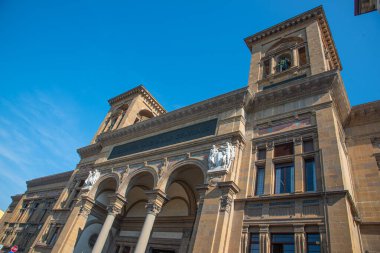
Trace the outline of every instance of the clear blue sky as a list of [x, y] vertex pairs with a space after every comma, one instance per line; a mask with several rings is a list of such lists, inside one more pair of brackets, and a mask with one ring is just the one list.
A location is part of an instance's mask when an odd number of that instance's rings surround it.
[[79, 160], [76, 149], [88, 144], [108, 109], [107, 99], [143, 83], [168, 111], [245, 86], [247, 82], [250, 54], [244, 43], [244, 38], [270, 26], [322, 4], [325, 9], [343, 67], [343, 77], [351, 103], [355, 105], [379, 99], [380, 90], [379, 69], [380, 13], [374, 12], [357, 17], [353, 16], [353, 0], [302, 1], [298, 0], [232, 1], [221, 0], [215, 1], [153, 1], [41, 0], [26, 1], [0, 0], [0, 209], [4, 209], [10, 204], [10, 196], [25, 191], [25, 180], [73, 169]]

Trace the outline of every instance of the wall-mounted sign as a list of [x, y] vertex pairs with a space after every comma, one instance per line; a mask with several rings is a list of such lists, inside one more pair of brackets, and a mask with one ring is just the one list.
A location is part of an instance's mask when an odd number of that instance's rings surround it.
[[108, 158], [108, 159], [112, 159], [132, 154], [150, 150], [192, 140], [208, 136], [215, 135], [217, 122], [217, 119], [214, 119], [178, 129], [160, 134], [132, 142], [116, 146], [112, 150]]

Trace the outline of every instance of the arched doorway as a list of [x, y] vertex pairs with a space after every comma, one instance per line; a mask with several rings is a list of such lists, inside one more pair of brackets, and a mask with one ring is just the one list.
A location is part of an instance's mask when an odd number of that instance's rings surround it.
[[163, 252], [167, 253], [188, 252], [191, 242], [191, 238], [197, 214], [197, 204], [200, 196], [197, 190], [197, 186], [204, 184], [204, 172], [199, 166], [192, 164], [185, 164], [180, 166], [172, 168], [166, 180], [162, 186], [166, 194], [167, 200], [163, 206], [155, 221], [148, 245], [148, 252], [156, 253]]
[[[78, 238], [74, 249], [74, 253], [84, 253], [91, 252], [97, 240], [105, 220], [107, 216], [107, 208], [110, 204], [110, 196], [114, 196], [118, 187], [118, 183], [115, 177], [110, 176], [102, 180], [98, 183], [97, 188], [95, 185], [94, 192], [90, 192], [90, 194], [94, 200], [94, 205], [91, 210], [90, 214], [88, 216], [86, 224], [83, 230], [80, 234]], [[112, 243], [116, 234], [118, 228], [115, 225], [111, 230], [108, 236], [103, 249], [102, 253], [112, 252], [114, 248]]]

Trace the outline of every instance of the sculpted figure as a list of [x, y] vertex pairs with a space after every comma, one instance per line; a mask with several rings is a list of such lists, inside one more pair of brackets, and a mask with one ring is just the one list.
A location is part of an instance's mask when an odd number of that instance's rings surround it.
[[213, 168], [217, 167], [218, 150], [215, 145], [213, 145], [210, 151], [209, 157], [208, 159], [209, 165], [209, 169], [213, 169]]
[[227, 170], [230, 166], [235, 156], [235, 148], [231, 143], [227, 142], [226, 145], [226, 160], [225, 167]]
[[214, 144], [211, 149], [208, 160], [209, 164], [209, 169], [212, 170], [219, 170], [223, 169], [224, 170], [228, 170], [230, 167], [234, 158], [235, 154], [235, 148], [231, 143], [227, 142], [226, 145], [220, 146], [218, 149]]
[[89, 188], [94, 185], [99, 178], [100, 177], [100, 173], [96, 168], [94, 172], [90, 171], [88, 176], [86, 180], [85, 181], [85, 188]]

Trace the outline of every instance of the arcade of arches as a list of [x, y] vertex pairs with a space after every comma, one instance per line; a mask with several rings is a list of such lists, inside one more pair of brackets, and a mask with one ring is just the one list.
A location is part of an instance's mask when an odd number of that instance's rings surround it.
[[[187, 252], [194, 242], [194, 226], [199, 208], [201, 208], [201, 200], [204, 193], [205, 169], [192, 164], [186, 164], [174, 169], [169, 175], [160, 178], [153, 168], [146, 168], [121, 178], [117, 173], [100, 178], [87, 194], [84, 205], [89, 207], [86, 211], [82, 209], [81, 219], [87, 219], [76, 244], [74, 252], [145, 252], [147, 247], [153, 252]], [[129, 240], [123, 240], [123, 236], [128, 236]]]

